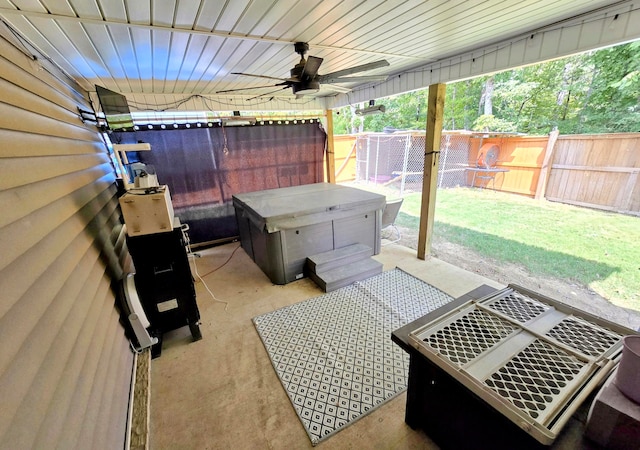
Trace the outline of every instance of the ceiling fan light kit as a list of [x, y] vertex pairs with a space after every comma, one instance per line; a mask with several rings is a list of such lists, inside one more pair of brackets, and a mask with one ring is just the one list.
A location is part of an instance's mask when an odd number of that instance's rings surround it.
[[[217, 93], [224, 93], [242, 91], [251, 89], [276, 88], [276, 90], [254, 96], [248, 100], [270, 95], [284, 89], [291, 88], [293, 94], [297, 97], [316, 94], [320, 91], [322, 83], [328, 88], [334, 88], [329, 83], [368, 82], [384, 81], [389, 77], [385, 75], [377, 76], [348, 76], [354, 74], [379, 68], [389, 66], [388, 61], [384, 60], [377, 61], [336, 71], [325, 75], [320, 75], [318, 71], [324, 59], [312, 56], [304, 57], [309, 48], [308, 42], [296, 42], [294, 46], [295, 52], [300, 55], [300, 61], [291, 69], [289, 78], [279, 78], [265, 75], [236, 72], [231, 72], [232, 75], [241, 75], [281, 81], [272, 85], [250, 87], [217, 91]], [[336, 88], [341, 92], [349, 89], [343, 88]]]

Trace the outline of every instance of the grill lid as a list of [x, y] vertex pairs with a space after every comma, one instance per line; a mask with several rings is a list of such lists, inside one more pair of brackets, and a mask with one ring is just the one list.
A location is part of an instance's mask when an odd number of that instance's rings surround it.
[[460, 308], [440, 317], [409, 334], [413, 346], [430, 360], [544, 445], [551, 444], [572, 414], [592, 390], [596, 388], [613, 369], [620, 356], [623, 336], [633, 332], [517, 286], [511, 286], [477, 301], [469, 301]]

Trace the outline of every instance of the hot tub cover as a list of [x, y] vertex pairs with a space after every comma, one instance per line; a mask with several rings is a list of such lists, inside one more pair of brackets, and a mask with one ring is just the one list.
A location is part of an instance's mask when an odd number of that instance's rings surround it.
[[326, 221], [328, 215], [333, 219], [345, 218], [360, 213], [365, 213], [383, 209], [386, 202], [386, 196], [351, 187], [326, 183], [317, 183], [308, 185], [294, 186], [233, 195], [234, 208], [242, 210], [244, 216], [248, 218], [258, 229], [272, 233], [280, 230], [300, 227]]

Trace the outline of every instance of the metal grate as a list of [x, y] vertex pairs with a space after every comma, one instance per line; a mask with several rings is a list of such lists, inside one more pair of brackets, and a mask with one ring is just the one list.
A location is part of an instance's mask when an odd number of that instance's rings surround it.
[[528, 297], [514, 293], [510, 294], [497, 300], [489, 305], [490, 308], [497, 311], [522, 323], [524, 323], [534, 318], [549, 309], [549, 307]]
[[555, 400], [562, 395], [563, 390], [582, 369], [586, 363], [565, 352], [542, 341], [536, 340], [528, 346], [510, 360], [500, 369], [494, 373], [484, 383], [491, 388], [501, 396], [535, 419]]
[[471, 312], [461, 317], [423, 340], [427, 344], [455, 364], [462, 366], [516, 330], [515, 326], [504, 320], [486, 313], [481, 310], [472, 310]]
[[482, 299], [462, 302], [455, 309], [434, 318], [428, 323], [410, 333], [410, 339], [415, 348], [437, 366], [517, 425], [527, 424], [526, 431], [541, 443], [549, 446], [570, 417], [572, 412], [612, 371], [621, 350], [623, 335], [634, 332], [613, 323], [594, 318], [564, 304], [538, 295], [523, 288], [508, 287]]
[[618, 343], [623, 336], [589, 323], [577, 319], [573, 317], [568, 317], [548, 331], [546, 335], [553, 338], [562, 343], [576, 349], [585, 354], [596, 357], [601, 355]]

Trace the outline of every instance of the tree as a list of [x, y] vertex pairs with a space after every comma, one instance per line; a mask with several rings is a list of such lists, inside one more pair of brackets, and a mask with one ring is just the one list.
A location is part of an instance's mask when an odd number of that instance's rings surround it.
[[479, 104], [479, 114], [481, 108], [484, 107], [483, 110], [482, 115], [489, 116], [493, 116], [493, 104], [494, 82], [494, 77], [490, 75], [486, 80], [483, 87], [482, 93]]
[[479, 116], [477, 105], [486, 77], [479, 77], [477, 78], [449, 84], [446, 91], [443, 124], [444, 128], [451, 130], [463, 129], [470, 130], [474, 122]]
[[[378, 100], [375, 104], [383, 104], [386, 109], [385, 113], [363, 116], [355, 115], [356, 106], [342, 108], [334, 113], [334, 133], [338, 134], [350, 132], [366, 131], [381, 132], [387, 129], [400, 129], [423, 130], [426, 122], [426, 109], [428, 90], [422, 90]], [[358, 124], [362, 122], [362, 128], [354, 131], [353, 121]], [[367, 106], [363, 104], [357, 106], [361, 109]]]
[[515, 132], [516, 128], [515, 124], [514, 124], [503, 119], [497, 118], [492, 115], [483, 114], [474, 122], [473, 129], [475, 131], [482, 131]]
[[[564, 134], [640, 131], [640, 41], [618, 46], [476, 78], [448, 84], [446, 93], [443, 125], [445, 129], [490, 129], [494, 131], [512, 129], [527, 134], [547, 134], [556, 127]], [[399, 129], [425, 129], [428, 89], [376, 100], [385, 105], [387, 113], [363, 117], [363, 131], [382, 131], [386, 128]], [[349, 132], [354, 109], [342, 108], [334, 121], [334, 133]]]
[[639, 107], [640, 93], [640, 42], [634, 42], [628, 44], [601, 50], [593, 53], [591, 59], [593, 66], [592, 77], [589, 89], [590, 93], [588, 101], [581, 112], [579, 125], [582, 132], [596, 132], [609, 131], [613, 132], [630, 131], [640, 131], [640, 111]]

